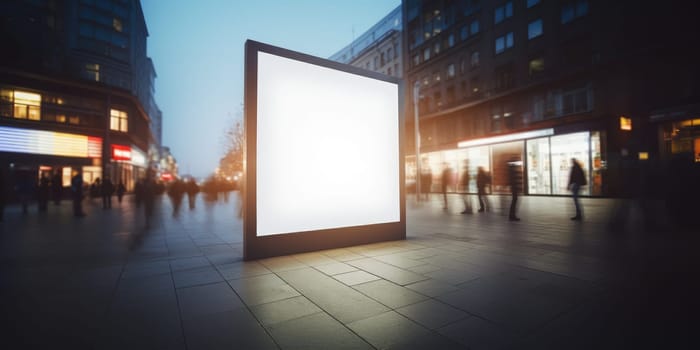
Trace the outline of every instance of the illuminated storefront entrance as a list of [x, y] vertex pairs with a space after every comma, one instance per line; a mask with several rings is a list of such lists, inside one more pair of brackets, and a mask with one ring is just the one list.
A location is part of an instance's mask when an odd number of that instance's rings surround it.
[[[522, 161], [523, 193], [535, 195], [570, 195], [567, 187], [572, 158], [576, 158], [581, 164], [588, 179], [588, 185], [582, 188], [581, 195], [602, 196], [602, 173], [604, 165], [601, 147], [601, 131], [587, 131], [557, 135], [552, 128], [521, 133], [461, 142], [459, 148], [421, 154], [423, 171], [432, 172], [431, 192], [441, 191], [442, 171], [445, 165], [453, 169], [451, 182], [447, 188], [447, 192], [463, 192], [465, 189], [458, 187], [460, 175], [467, 168], [471, 179], [467, 192], [473, 193], [477, 191], [475, 182], [478, 166], [491, 173], [492, 183], [492, 193], [509, 193], [508, 174], [508, 161]], [[415, 157], [410, 155], [407, 159], [407, 172], [411, 171], [415, 172]]]

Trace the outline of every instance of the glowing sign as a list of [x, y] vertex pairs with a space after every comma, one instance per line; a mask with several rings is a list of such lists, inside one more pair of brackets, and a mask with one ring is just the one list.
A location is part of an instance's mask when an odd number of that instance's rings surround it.
[[621, 130], [630, 131], [632, 130], [632, 120], [633, 119], [622, 116], [620, 116], [620, 128]]
[[[398, 233], [403, 226], [403, 236], [396, 234], [393, 239], [405, 238], [401, 179], [403, 175], [401, 151], [402, 122], [399, 112], [399, 86], [393, 78], [310, 56], [249, 41], [246, 45], [246, 115], [248, 172], [245, 225], [247, 238], [265, 237], [267, 243], [274, 237], [308, 234], [303, 242], [288, 250], [272, 248], [280, 252], [311, 250], [311, 246], [330, 246], [334, 243], [324, 243], [328, 236], [335, 236], [347, 245], [353, 242], [342, 229], [360, 227], [367, 228], [353, 233], [363, 241], [375, 239], [371, 228], [384, 224], [396, 224], [390, 231]], [[279, 253], [251, 254], [254, 255], [274, 255]]]
[[33, 154], [42, 154], [60, 156], [90, 158], [100, 158], [102, 150], [102, 139], [98, 137], [39, 130], [15, 128], [0, 126], [0, 151]]
[[142, 166], [146, 166], [146, 155], [137, 148], [133, 147], [130, 148], [131, 152], [131, 162], [133, 165]]
[[117, 160], [130, 161], [132, 156], [131, 149], [130, 147], [126, 146], [113, 144], [112, 147], [112, 158], [113, 160]]
[[551, 128], [547, 129], [544, 129], [524, 132], [505, 135], [459, 142], [457, 147], [461, 148], [485, 145], [490, 144], [534, 138], [553, 135], [555, 131]]

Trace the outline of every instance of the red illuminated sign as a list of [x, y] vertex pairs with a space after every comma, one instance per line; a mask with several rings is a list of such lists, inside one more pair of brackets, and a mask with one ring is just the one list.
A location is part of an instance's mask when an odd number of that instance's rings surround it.
[[117, 145], [112, 145], [112, 158], [113, 160], [117, 160], [130, 161], [131, 159], [131, 148], [127, 146]]
[[169, 181], [173, 179], [172, 174], [168, 173], [164, 173], [161, 175], [161, 179], [164, 181]]

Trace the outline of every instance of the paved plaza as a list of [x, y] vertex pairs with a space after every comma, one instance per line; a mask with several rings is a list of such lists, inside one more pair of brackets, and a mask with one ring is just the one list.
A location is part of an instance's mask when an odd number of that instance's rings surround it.
[[509, 197], [491, 196], [492, 208], [487, 213], [459, 214], [463, 207], [460, 196], [450, 196], [449, 210], [443, 210], [440, 195], [418, 205], [412, 197], [407, 198], [407, 239], [247, 262], [242, 261], [242, 223], [238, 215], [238, 198], [235, 194], [212, 203], [199, 196], [194, 209], [188, 207], [186, 198], [177, 216], [167, 196], [158, 201], [156, 216], [147, 230], [143, 214], [128, 197], [108, 211], [86, 201], [86, 218], [73, 218], [68, 200], [56, 207], [52, 202], [47, 213], [37, 213], [35, 206], [24, 216], [16, 205], [8, 207], [0, 227], [0, 305], [4, 348], [137, 349], [543, 349], [653, 348], [698, 349], [698, 315], [692, 304], [698, 300], [697, 233], [672, 228], [667, 219], [649, 220], [634, 205], [621, 225], [611, 226], [611, 218], [620, 216], [615, 200], [583, 198], [584, 221], [570, 221], [574, 206], [568, 197], [521, 197], [520, 222], [509, 222], [505, 213]]

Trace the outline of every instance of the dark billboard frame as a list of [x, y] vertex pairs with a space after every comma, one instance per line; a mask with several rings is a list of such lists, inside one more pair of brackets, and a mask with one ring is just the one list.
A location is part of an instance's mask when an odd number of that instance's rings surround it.
[[[248, 39], [245, 44], [244, 99], [244, 119], [246, 142], [246, 155], [243, 197], [243, 251], [245, 260], [255, 259], [379, 242], [406, 239], [406, 233], [404, 135], [404, 120], [403, 85], [400, 79], [349, 65], [297, 52]], [[364, 77], [397, 84], [398, 88], [398, 123], [399, 161], [399, 222], [394, 222], [337, 228], [262, 236], [257, 235], [256, 187], [257, 169], [257, 127], [258, 55], [261, 52]]]

